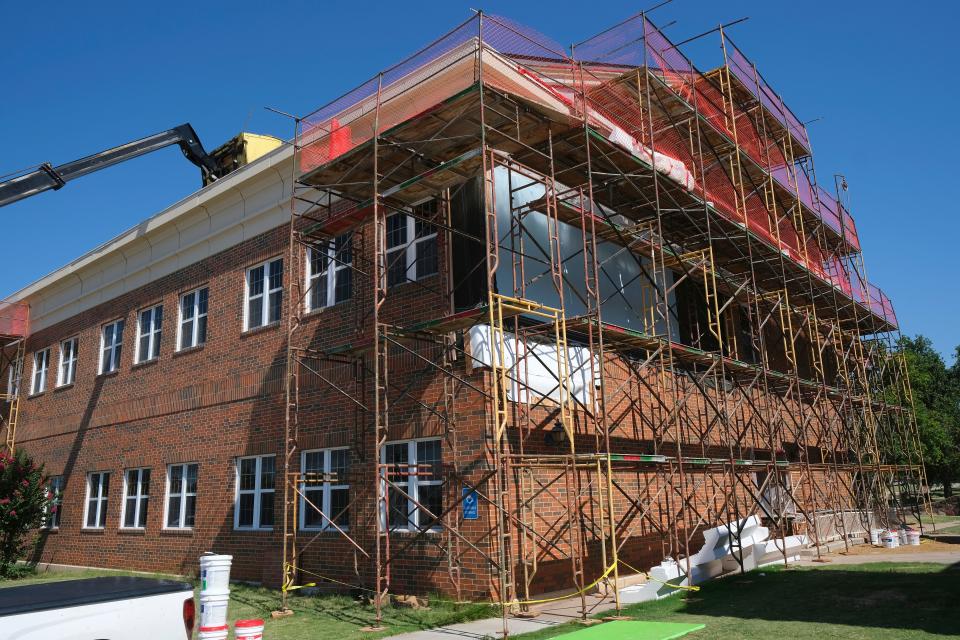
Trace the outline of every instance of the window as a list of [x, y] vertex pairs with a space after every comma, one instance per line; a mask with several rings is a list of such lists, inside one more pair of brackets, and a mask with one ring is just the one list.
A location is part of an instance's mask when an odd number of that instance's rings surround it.
[[62, 494], [64, 486], [64, 480], [63, 476], [53, 476], [49, 478], [47, 487], [49, 496], [49, 501], [45, 509], [46, 516], [44, 525], [46, 528], [55, 529], [59, 528], [61, 519]]
[[60, 349], [60, 358], [57, 377], [57, 386], [63, 386], [75, 383], [78, 355], [77, 357], [78, 343], [78, 338], [75, 337], [61, 342]]
[[150, 477], [151, 473], [150, 469], [130, 469], [125, 472], [124, 481], [124, 499], [121, 520], [123, 528], [143, 529], [146, 525], [149, 497]]
[[180, 301], [180, 314], [178, 332], [178, 351], [204, 344], [206, 340], [208, 299], [208, 288], [201, 288], [182, 295]]
[[87, 497], [85, 509], [85, 523], [84, 528], [104, 528], [107, 514], [107, 502], [110, 474], [106, 472], [94, 472], [87, 475]]
[[307, 298], [307, 311], [328, 307], [349, 299], [352, 294], [352, 232], [339, 236], [325, 248], [310, 248], [308, 252], [307, 269], [307, 286], [309, 290]]
[[8, 369], [7, 394], [11, 399], [15, 397], [19, 394], [19, 387], [21, 372], [22, 374], [23, 361], [21, 357], [17, 356], [12, 360]]
[[[389, 443], [383, 449], [384, 464], [388, 465], [387, 476], [392, 484], [387, 485], [389, 508], [388, 525], [390, 529], [438, 529], [435, 518], [442, 513], [441, 451], [439, 438]], [[430, 514], [420, 509], [417, 503], [423, 506]], [[401, 490], [410, 496], [405, 498]]]
[[[409, 281], [418, 280], [437, 273], [438, 269], [437, 236], [436, 227], [417, 218], [404, 214], [392, 214], [386, 219], [387, 227], [387, 285], [394, 286]], [[429, 217], [435, 208], [435, 200], [417, 208], [420, 216]]]
[[187, 529], [192, 528], [195, 523], [197, 487], [198, 464], [175, 464], [168, 467], [165, 524], [166, 528]]
[[34, 353], [33, 366], [33, 375], [31, 381], [31, 394], [35, 394], [42, 393], [45, 389], [49, 364], [50, 354], [50, 349], [48, 348]]
[[235, 511], [235, 529], [272, 529], [274, 518], [274, 497], [275, 457], [270, 455], [237, 459], [237, 491]]
[[149, 361], [159, 357], [163, 312], [162, 304], [151, 308], [142, 310], [139, 315], [137, 344], [135, 362], [140, 363]]
[[120, 359], [122, 350], [122, 339], [124, 327], [124, 320], [121, 319], [108, 324], [103, 327], [101, 339], [101, 354], [99, 372], [102, 374], [119, 370]]
[[350, 451], [346, 448], [304, 451], [301, 460], [301, 471], [305, 476], [301, 486], [300, 525], [301, 529], [332, 529], [331, 520], [340, 528], [344, 529], [349, 526], [349, 485]]
[[281, 257], [256, 266], [247, 270], [246, 286], [245, 319], [244, 330], [248, 330], [278, 322], [281, 318], [283, 262]]

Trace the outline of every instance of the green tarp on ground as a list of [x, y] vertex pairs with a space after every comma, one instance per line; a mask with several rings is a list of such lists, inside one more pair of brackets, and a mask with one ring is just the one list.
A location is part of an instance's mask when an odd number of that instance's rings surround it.
[[633, 621], [612, 621], [559, 636], [565, 640], [670, 640], [704, 628], [705, 624], [696, 624], [661, 622]]

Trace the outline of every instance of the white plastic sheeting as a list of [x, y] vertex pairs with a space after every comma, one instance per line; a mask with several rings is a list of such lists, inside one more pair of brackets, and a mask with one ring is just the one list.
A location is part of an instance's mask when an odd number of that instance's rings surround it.
[[686, 586], [698, 584], [722, 574], [739, 570], [741, 562], [745, 571], [782, 561], [785, 548], [788, 561], [799, 559], [799, 550], [807, 544], [807, 537], [800, 535], [769, 539], [769, 530], [761, 525], [758, 516], [751, 517], [704, 531], [704, 545], [698, 552], [690, 556], [690, 576], [686, 575], [686, 560], [682, 559], [678, 561], [668, 558], [649, 570], [650, 581], [620, 589], [621, 602], [632, 603], [659, 599], [683, 590], [672, 585]]
[[[558, 352], [555, 344], [527, 341], [517, 341], [514, 334], [504, 331], [504, 362], [511, 384], [507, 394], [510, 400], [520, 402], [535, 401], [541, 397], [548, 397], [556, 402], [560, 401]], [[588, 348], [577, 346], [567, 346], [566, 355], [568, 365], [567, 388], [569, 394], [585, 406], [589, 406], [591, 385], [596, 385], [597, 358], [591, 358]], [[497, 349], [491, 349], [491, 333], [489, 325], [476, 325], [469, 330], [469, 343], [474, 364], [492, 366]]]

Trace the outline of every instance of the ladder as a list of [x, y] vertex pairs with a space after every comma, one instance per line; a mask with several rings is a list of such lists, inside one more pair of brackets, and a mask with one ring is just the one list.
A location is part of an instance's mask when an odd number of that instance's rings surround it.
[[2, 403], [0, 407], [0, 428], [5, 429], [5, 438], [6, 450], [12, 455], [15, 449], [16, 431], [19, 413], [19, 403], [25, 354], [25, 338], [20, 338], [14, 342], [7, 345], [0, 352], [0, 371], [8, 372], [7, 384], [0, 396]]

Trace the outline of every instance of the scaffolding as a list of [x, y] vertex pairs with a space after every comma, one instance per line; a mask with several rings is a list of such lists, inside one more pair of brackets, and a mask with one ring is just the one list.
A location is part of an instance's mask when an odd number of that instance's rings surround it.
[[29, 307], [23, 303], [11, 303], [0, 300], [0, 430], [4, 435], [5, 450], [11, 454], [15, 451], [16, 432], [19, 415], [19, 404], [25, 353], [25, 346], [29, 325]]
[[[417, 53], [296, 123], [288, 262], [293, 275], [288, 302], [282, 580], [284, 598], [313, 575], [372, 593], [378, 629], [389, 592], [432, 588], [463, 598], [485, 596], [522, 615], [547, 589], [579, 594], [584, 619], [593, 605], [586, 593], [597, 588], [617, 602], [621, 571], [670, 556], [686, 565], [708, 527], [728, 526], [741, 569], [740, 523], [757, 515], [777, 539], [803, 533], [819, 555], [824, 544], [866, 536], [871, 528], [921, 516], [929, 500], [896, 316], [888, 297], [866, 280], [859, 239], [839, 179], [833, 196], [817, 182], [807, 130], [721, 27], [719, 66], [703, 73], [642, 12], [567, 50], [507, 18], [478, 13]], [[350, 468], [305, 473], [297, 455], [332, 436], [350, 448]], [[351, 486], [349, 500], [325, 509], [310, 499], [308, 489], [325, 483]], [[412, 463], [389, 447], [392, 441], [429, 437], [442, 443]], [[306, 508], [323, 522], [316, 533], [300, 526]]]

